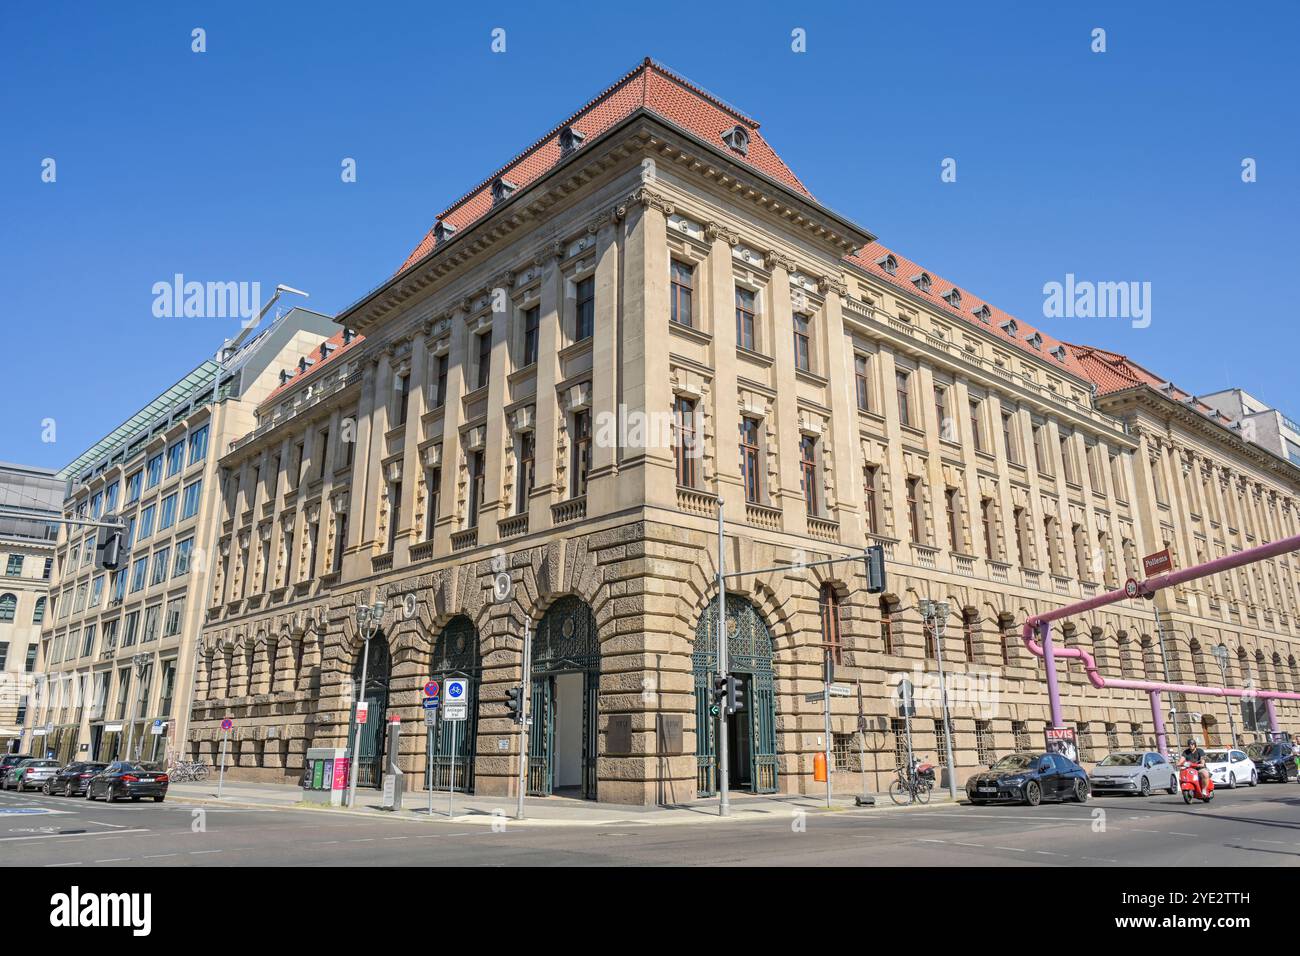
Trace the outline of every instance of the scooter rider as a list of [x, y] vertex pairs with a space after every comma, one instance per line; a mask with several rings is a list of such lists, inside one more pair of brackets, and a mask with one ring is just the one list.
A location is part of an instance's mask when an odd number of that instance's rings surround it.
[[1209, 779], [1209, 773], [1205, 766], [1205, 756], [1203, 751], [1198, 745], [1196, 739], [1188, 739], [1186, 748], [1182, 754], [1182, 759], [1187, 763], [1197, 769], [1202, 791], [1208, 789]]

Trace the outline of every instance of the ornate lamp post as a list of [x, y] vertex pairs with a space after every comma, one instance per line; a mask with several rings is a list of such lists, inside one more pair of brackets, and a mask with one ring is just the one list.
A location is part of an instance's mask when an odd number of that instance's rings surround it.
[[957, 798], [957, 790], [955, 778], [956, 769], [953, 758], [952, 739], [952, 730], [949, 713], [943, 662], [943, 627], [949, 613], [949, 605], [944, 601], [937, 602], [927, 599], [919, 601], [918, 607], [923, 617], [933, 629], [941, 693], [942, 717], [944, 728], [945, 746], [948, 774], [948, 786], [950, 797], [954, 802]]
[[[1227, 687], [1226, 673], [1229, 654], [1228, 648], [1221, 642], [1212, 648], [1212, 652], [1221, 670], [1223, 686]], [[1231, 701], [1225, 701], [1230, 727], [1230, 737], [1232, 749], [1236, 749], [1235, 721], [1233, 715]]]
[[362, 672], [354, 710], [355, 731], [349, 771], [349, 789], [347, 805], [352, 808], [355, 803], [362, 723], [356, 719], [360, 706], [364, 703], [366, 690], [370, 641], [381, 627], [385, 605], [383, 601], [376, 600], [372, 605], [359, 604], [356, 608], [357, 627], [363, 638], [363, 647]]

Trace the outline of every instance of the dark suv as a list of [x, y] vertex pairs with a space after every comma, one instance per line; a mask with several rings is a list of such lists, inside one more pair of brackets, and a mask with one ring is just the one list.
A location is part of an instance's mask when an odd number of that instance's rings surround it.
[[1291, 744], [1279, 742], [1255, 743], [1248, 746], [1247, 751], [1257, 770], [1260, 781], [1286, 782], [1296, 774], [1294, 749]]
[[32, 759], [32, 754], [20, 754], [8, 753], [0, 757], [0, 786], [2, 786], [4, 780], [11, 771], [16, 766], [24, 760]]

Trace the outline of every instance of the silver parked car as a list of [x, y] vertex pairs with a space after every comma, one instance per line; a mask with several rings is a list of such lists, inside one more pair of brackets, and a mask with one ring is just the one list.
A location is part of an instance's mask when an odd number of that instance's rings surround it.
[[51, 759], [31, 758], [20, 763], [6, 778], [4, 782], [5, 789], [15, 789], [21, 792], [31, 789], [40, 789], [48, 778], [58, 771], [61, 766], [59, 762]]
[[1090, 773], [1093, 794], [1114, 793], [1129, 793], [1147, 796], [1154, 790], [1163, 789], [1172, 795], [1179, 791], [1178, 771], [1160, 754], [1152, 751], [1112, 752], [1096, 765]]

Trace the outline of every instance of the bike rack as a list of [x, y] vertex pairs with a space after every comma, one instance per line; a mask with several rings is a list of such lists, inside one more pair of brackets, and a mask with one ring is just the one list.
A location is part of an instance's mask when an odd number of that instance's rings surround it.
[[[1054, 648], [1051, 635], [1051, 622], [1132, 598], [1126, 586], [1062, 608], [1029, 617], [1022, 627], [1022, 639], [1029, 651], [1044, 660], [1053, 728], [1063, 727], [1058, 680], [1054, 664], [1057, 658], [1081, 660], [1092, 685], [1098, 689], [1108, 688], [1141, 690], [1149, 693], [1158, 750], [1166, 753], [1166, 734], [1160, 710], [1160, 693], [1165, 692], [1265, 700], [1271, 732], [1279, 732], [1274, 700], [1300, 700], [1300, 693], [1173, 683], [1106, 677], [1099, 672], [1094, 657], [1082, 648]], [[1300, 551], [1300, 536], [1294, 536], [1245, 550], [1182, 570], [1170, 572], [1137, 583], [1137, 593], [1149, 599], [1159, 590], [1291, 552]]]

